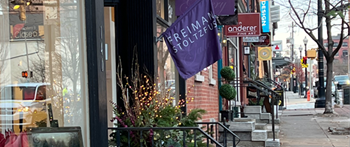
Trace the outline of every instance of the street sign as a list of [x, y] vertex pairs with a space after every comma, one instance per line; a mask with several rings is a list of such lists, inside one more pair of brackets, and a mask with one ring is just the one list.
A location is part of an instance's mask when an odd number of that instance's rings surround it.
[[254, 36], [256, 37], [243, 37], [243, 42], [259, 42], [259, 36]]
[[255, 36], [257, 37], [243, 37], [243, 42], [259, 42], [259, 36]]
[[248, 47], [244, 47], [244, 53], [245, 55], [249, 55], [250, 53], [250, 48]]
[[259, 37], [259, 42], [254, 42], [253, 44], [256, 46], [270, 46], [270, 42], [271, 44], [270, 39], [270, 34], [268, 33], [263, 33], [265, 34], [261, 34]]
[[293, 38], [287, 38], [286, 43], [289, 44], [287, 43], [294, 44], [294, 42]]
[[282, 45], [280, 44], [276, 44], [272, 46], [272, 51], [280, 51], [278, 52], [282, 51]]
[[258, 47], [258, 60], [261, 61], [271, 60], [272, 58], [272, 54], [271, 47]]

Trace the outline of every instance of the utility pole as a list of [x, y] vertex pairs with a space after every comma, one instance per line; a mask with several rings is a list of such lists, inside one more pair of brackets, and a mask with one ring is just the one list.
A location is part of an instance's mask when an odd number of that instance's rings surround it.
[[[292, 36], [291, 41], [291, 47], [292, 51], [291, 58], [292, 63], [294, 64], [294, 22], [292, 22], [292, 29], [291, 38]], [[290, 89], [294, 92], [295, 92], [294, 85], [294, 76], [292, 73], [291, 81], [291, 85]], [[293, 67], [291, 67], [291, 70], [293, 70]]]
[[[314, 93], [315, 92], [311, 92], [312, 90], [311, 91], [312, 87], [312, 77], [311, 79], [312, 75], [312, 64], [313, 62], [311, 58], [310, 58], [309, 62], [310, 60], [310, 64], [309, 71], [310, 69], [309, 81], [309, 85], [310, 97], [310, 99], [312, 95], [313, 97]], [[306, 93], [305, 95], [307, 95], [307, 90]], [[305, 86], [307, 86], [306, 84]]]
[[[315, 107], [317, 108], [317, 106], [322, 107], [326, 106], [325, 105], [325, 96], [324, 81], [324, 72], [323, 57], [323, 53], [320, 46], [319, 45], [318, 54], [318, 66], [319, 70], [318, 73], [319, 77], [318, 92], [319, 99], [317, 99], [315, 103]], [[318, 26], [319, 24], [318, 33], [318, 42], [321, 44], [323, 44], [323, 33], [322, 16], [321, 14], [323, 10], [322, 9], [322, 0], [318, 0]], [[323, 102], [324, 104], [322, 104]]]
[[[247, 67], [248, 71], [248, 77], [251, 78], [251, 72], [250, 67], [251, 69], [251, 63], [250, 54], [246, 56], [248, 57], [247, 61], [248, 59], [248, 69]], [[251, 12], [250, 11], [250, 9], [249, 2], [251, 0], [248, 0], [247, 3], [247, 13]], [[247, 42], [247, 44], [249, 48], [249, 50], [251, 50], [250, 46], [251, 48], [251, 43]]]

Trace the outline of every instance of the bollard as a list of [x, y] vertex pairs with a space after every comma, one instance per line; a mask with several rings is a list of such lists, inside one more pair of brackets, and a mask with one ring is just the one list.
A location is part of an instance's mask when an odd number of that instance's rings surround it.
[[310, 90], [308, 90], [307, 95], [307, 101], [310, 101]]

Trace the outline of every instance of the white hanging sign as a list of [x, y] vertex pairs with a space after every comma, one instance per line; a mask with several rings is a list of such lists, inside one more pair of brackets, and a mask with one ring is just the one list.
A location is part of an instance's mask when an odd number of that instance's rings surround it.
[[272, 46], [272, 51], [282, 51], [282, 44], [276, 44]]

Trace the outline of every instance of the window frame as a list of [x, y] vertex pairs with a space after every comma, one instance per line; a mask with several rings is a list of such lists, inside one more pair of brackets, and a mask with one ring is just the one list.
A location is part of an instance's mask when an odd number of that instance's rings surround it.
[[348, 47], [348, 42], [343, 42], [342, 47]]
[[216, 81], [213, 77], [213, 68], [212, 67], [214, 66], [210, 65], [209, 68], [210, 68], [209, 71], [209, 85], [211, 85], [215, 86], [216, 85]]

